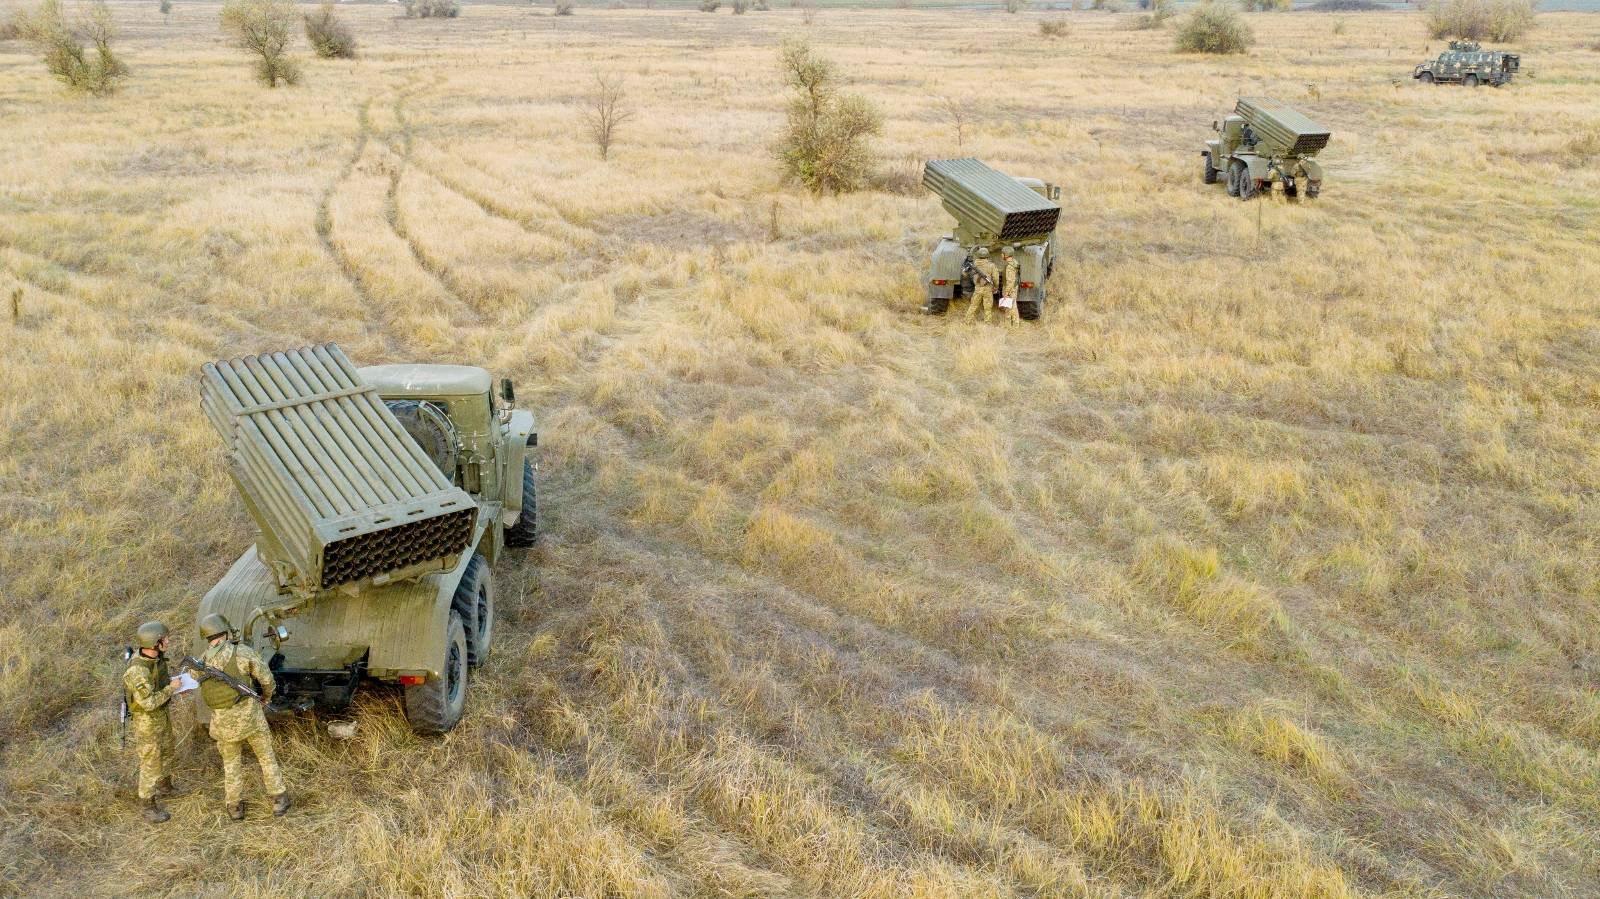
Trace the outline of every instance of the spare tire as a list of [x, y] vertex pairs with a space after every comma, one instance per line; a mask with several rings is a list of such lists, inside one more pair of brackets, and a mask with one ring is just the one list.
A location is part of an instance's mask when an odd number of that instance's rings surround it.
[[402, 399], [398, 400], [386, 400], [385, 404], [400, 424], [447, 479], [454, 483], [457, 469], [457, 453], [458, 441], [455, 427], [444, 411], [435, 403], [419, 400]]

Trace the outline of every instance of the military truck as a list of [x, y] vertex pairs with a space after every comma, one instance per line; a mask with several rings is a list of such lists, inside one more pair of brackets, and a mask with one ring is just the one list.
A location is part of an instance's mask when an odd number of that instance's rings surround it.
[[1438, 59], [1418, 64], [1414, 69], [1412, 77], [1425, 83], [1459, 83], [1472, 88], [1485, 83], [1498, 87], [1510, 82], [1520, 67], [1520, 56], [1502, 51], [1484, 51], [1477, 42], [1451, 41], [1449, 49], [1439, 54]]
[[1228, 195], [1247, 200], [1271, 190], [1274, 183], [1282, 184], [1286, 198], [1298, 198], [1303, 190], [1305, 197], [1313, 199], [1319, 196], [1323, 179], [1323, 170], [1313, 157], [1327, 145], [1331, 135], [1329, 131], [1282, 102], [1266, 97], [1242, 97], [1237, 100], [1234, 114], [1212, 125], [1219, 138], [1207, 141], [1201, 154], [1204, 158], [1203, 182], [1211, 185], [1225, 177]]
[[929, 314], [945, 314], [952, 299], [971, 296], [973, 288], [972, 274], [968, 263], [977, 248], [986, 247], [998, 267], [1004, 247], [1012, 247], [1019, 266], [1017, 301], [1019, 318], [1036, 321], [1042, 315], [1046, 286], [1056, 254], [1056, 228], [1060, 213], [1060, 188], [1035, 178], [1015, 178], [998, 171], [973, 158], [931, 160], [925, 164], [922, 183], [942, 200], [943, 207], [957, 220], [954, 230], [935, 243], [926, 280], [927, 302], [922, 309]]
[[492, 649], [495, 594], [492, 566], [510, 547], [531, 545], [537, 533], [537, 501], [531, 450], [538, 442], [533, 414], [516, 408], [512, 383], [470, 366], [409, 364], [356, 368], [335, 343], [206, 364], [201, 371], [201, 407], [221, 436], [230, 475], [257, 530], [257, 540], [201, 600], [196, 621], [220, 612], [267, 661], [279, 684], [269, 713], [345, 708], [361, 683], [372, 680], [401, 686], [409, 725], [419, 733], [443, 733], [456, 726], [465, 708], [469, 669], [482, 665]]

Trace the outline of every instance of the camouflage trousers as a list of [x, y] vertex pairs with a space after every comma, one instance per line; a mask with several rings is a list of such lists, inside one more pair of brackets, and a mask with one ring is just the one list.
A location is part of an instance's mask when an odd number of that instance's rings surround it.
[[1015, 297], [1009, 297], [1010, 306], [1008, 307], [997, 305], [1000, 317], [1006, 320], [1011, 324], [1019, 326], [1021, 322], [1018, 303]]
[[994, 304], [994, 297], [992, 288], [980, 286], [974, 288], [966, 316], [968, 320], [976, 319], [981, 309], [984, 322], [988, 320]]
[[244, 745], [248, 744], [261, 768], [263, 784], [268, 795], [276, 795], [285, 792], [286, 788], [273, 748], [270, 730], [260, 703], [246, 699], [227, 709], [213, 711], [209, 731], [216, 743], [222, 759], [226, 802], [231, 805], [242, 801], [245, 788], [242, 754]]
[[155, 712], [132, 715], [130, 722], [138, 764], [138, 780], [137, 795], [140, 800], [147, 800], [155, 795], [157, 782], [170, 775], [174, 753], [174, 741], [168, 710], [164, 706]]

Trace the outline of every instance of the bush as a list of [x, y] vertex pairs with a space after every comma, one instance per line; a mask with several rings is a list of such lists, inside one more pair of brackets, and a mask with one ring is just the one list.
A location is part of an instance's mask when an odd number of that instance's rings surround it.
[[594, 90], [588, 99], [584, 117], [586, 126], [602, 160], [608, 160], [610, 149], [622, 124], [632, 118], [633, 113], [627, 103], [625, 91], [621, 78], [617, 76], [597, 75]]
[[1380, 11], [1386, 9], [1383, 5], [1372, 0], [1320, 0], [1309, 7], [1312, 11], [1325, 12], [1353, 12]]
[[1091, 9], [1096, 10], [1115, 13], [1120, 12], [1125, 8], [1124, 0], [1092, 0]]
[[356, 54], [356, 41], [353, 33], [347, 24], [336, 16], [331, 2], [325, 2], [314, 12], [304, 16], [305, 34], [315, 53], [321, 58], [354, 58]]
[[1039, 31], [1042, 37], [1049, 38], [1063, 38], [1069, 36], [1071, 32], [1071, 25], [1065, 18], [1059, 18], [1051, 20], [1042, 20], [1039, 24]]
[[742, 15], [746, 13], [748, 9], [748, 5], [746, 0], [733, 0], [732, 7], [733, 14], [738, 15]]
[[1241, 4], [1246, 11], [1268, 12], [1273, 11], [1288, 11], [1291, 7], [1291, 0], [1241, 0]]
[[569, 16], [574, 14], [575, 4], [572, 0], [556, 0], [554, 11], [554, 16]]
[[715, 13], [721, 6], [720, 0], [700, 0], [698, 7], [699, 11], [706, 13]]
[[1146, 0], [1144, 7], [1151, 11], [1146, 14], [1140, 15], [1133, 20], [1129, 26], [1131, 30], [1151, 30], [1161, 28], [1175, 13], [1173, 0]]
[[1234, 8], [1222, 2], [1209, 1], [1195, 8], [1177, 31], [1176, 48], [1179, 52], [1191, 52], [1221, 54], [1244, 53], [1254, 42], [1253, 33]]
[[[458, 0], [404, 0], [405, 14], [407, 18], [454, 18], [459, 16], [461, 8]], [[558, 14], [560, 14], [558, 2]]]
[[221, 27], [238, 46], [256, 56], [255, 72], [257, 79], [269, 87], [276, 87], [280, 82], [289, 85], [298, 84], [300, 76], [299, 65], [286, 54], [292, 38], [293, 25], [298, 13], [293, 0], [226, 0], [221, 11]]
[[18, 14], [0, 15], [0, 41], [17, 40], [23, 36]]
[[1470, 40], [1510, 41], [1520, 37], [1535, 23], [1535, 0], [1436, 0], [1426, 11], [1426, 22], [1432, 38], [1460, 38]]
[[816, 194], [845, 192], [858, 189], [869, 177], [876, 161], [869, 140], [882, 132], [882, 116], [865, 98], [839, 92], [837, 72], [832, 62], [816, 54], [804, 41], [791, 41], [784, 44], [780, 57], [785, 80], [797, 95], [789, 103], [785, 129], [775, 149], [787, 177], [802, 184]]
[[1013, 14], [1019, 13], [1024, 7], [1024, 0], [1004, 0], [1004, 8], [1006, 12]]
[[128, 69], [114, 53], [110, 45], [115, 33], [110, 12], [103, 0], [94, 0], [88, 14], [74, 26], [69, 26], [62, 15], [59, 0], [46, 0], [30, 15], [18, 17], [15, 24], [18, 34], [37, 48], [42, 54], [47, 70], [73, 90], [103, 96], [115, 91], [120, 81], [128, 75]]

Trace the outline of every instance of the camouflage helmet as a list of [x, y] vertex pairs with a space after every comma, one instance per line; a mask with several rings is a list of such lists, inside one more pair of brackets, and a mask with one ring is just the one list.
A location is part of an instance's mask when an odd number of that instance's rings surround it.
[[974, 254], [981, 258], [987, 258], [990, 254], [988, 247], [978, 247]]
[[139, 626], [137, 630], [137, 642], [141, 649], [155, 649], [162, 639], [168, 637], [169, 629], [160, 621], [149, 621]]
[[1014, 255], [1016, 248], [1012, 245], [1005, 245], [1002, 250], [1004, 257], [1010, 257]]
[[232, 633], [232, 627], [227, 618], [219, 613], [213, 613], [204, 617], [200, 623], [200, 633], [203, 638], [209, 640], [217, 636]]

